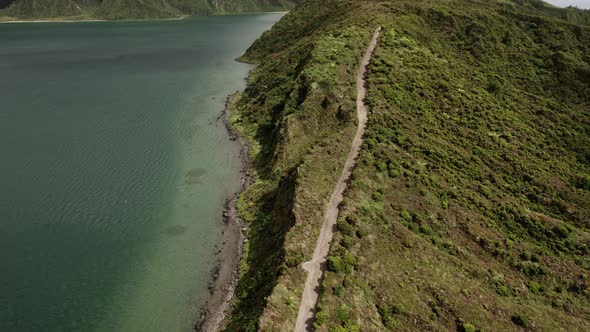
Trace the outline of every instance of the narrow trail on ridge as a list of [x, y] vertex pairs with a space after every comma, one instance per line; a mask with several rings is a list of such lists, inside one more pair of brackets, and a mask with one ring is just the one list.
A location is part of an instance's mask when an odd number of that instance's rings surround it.
[[326, 269], [326, 258], [328, 254], [334, 231], [334, 227], [336, 223], [339, 212], [338, 207], [343, 199], [343, 193], [346, 188], [348, 179], [349, 179], [361, 146], [367, 120], [367, 112], [364, 103], [364, 99], [366, 94], [365, 83], [365, 76], [366, 70], [377, 43], [381, 28], [379, 26], [374, 33], [372, 39], [362, 60], [357, 76], [357, 108], [358, 124], [356, 133], [349, 153], [340, 177], [335, 187], [328, 204], [319, 237], [317, 241], [312, 260], [303, 264], [303, 269], [307, 271], [308, 275], [306, 280], [296, 323], [295, 332], [301, 332], [312, 331], [315, 309], [319, 295], [321, 279], [323, 274]]

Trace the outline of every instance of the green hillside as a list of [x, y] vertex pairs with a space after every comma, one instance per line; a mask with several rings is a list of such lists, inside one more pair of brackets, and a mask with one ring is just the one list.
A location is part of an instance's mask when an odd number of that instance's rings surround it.
[[261, 63], [250, 75], [247, 89], [234, 101], [232, 123], [249, 141], [255, 182], [241, 196], [238, 208], [250, 227], [234, 308], [227, 330], [293, 331], [306, 274], [300, 264], [310, 259], [322, 223], [325, 206], [341, 171], [356, 128], [356, 71], [375, 27], [384, 27], [367, 75], [367, 98], [369, 121], [361, 153], [345, 196], [321, 291], [315, 325], [318, 331], [558, 331], [590, 331], [590, 111], [590, 11], [556, 8], [537, 1], [439, 0], [307, 1], [289, 13], [250, 47], [243, 60]]
[[210, 14], [229, 12], [233, 13], [246, 12], [287, 10], [293, 7], [298, 1], [294, 0], [0, 0], [0, 17], [7, 17], [19, 19], [65, 18], [76, 19], [140, 19], [177, 17], [185, 15]]

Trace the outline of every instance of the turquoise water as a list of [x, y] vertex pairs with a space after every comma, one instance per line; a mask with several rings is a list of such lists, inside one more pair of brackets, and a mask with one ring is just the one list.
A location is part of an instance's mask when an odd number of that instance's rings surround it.
[[201, 305], [208, 296], [207, 283], [222, 230], [221, 214], [225, 195], [237, 189], [240, 181], [238, 148], [216, 122], [227, 94], [242, 88], [249, 66], [234, 61], [258, 36], [280, 18], [280, 13], [196, 18], [178, 21], [26, 24], [0, 24], [0, 250], [0, 331], [189, 331]]

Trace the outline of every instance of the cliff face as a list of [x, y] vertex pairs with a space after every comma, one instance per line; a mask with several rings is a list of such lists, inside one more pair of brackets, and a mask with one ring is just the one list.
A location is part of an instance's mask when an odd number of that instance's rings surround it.
[[303, 2], [254, 43], [243, 59], [259, 63], [234, 109], [233, 124], [250, 140], [256, 181], [241, 197], [239, 209], [251, 228], [232, 317], [227, 330], [293, 331], [305, 278], [301, 263], [310, 259], [322, 223], [325, 207], [347, 154], [355, 129], [356, 74], [360, 60], [376, 26], [384, 27], [367, 74], [368, 123], [363, 146], [343, 202], [321, 292], [315, 324], [318, 331], [448, 330], [457, 331], [534, 329], [539, 330], [585, 330], [589, 329], [590, 215], [590, 30], [587, 25], [590, 11], [549, 7], [540, 1], [416, 0], [328, 0]]
[[289, 10], [299, 1], [295, 0], [0, 0], [0, 16], [5, 16], [23, 19], [68, 17], [77, 18], [117, 19], [134, 18], [160, 18], [175, 17], [186, 15], [207, 14], [229, 12], [248, 12]]

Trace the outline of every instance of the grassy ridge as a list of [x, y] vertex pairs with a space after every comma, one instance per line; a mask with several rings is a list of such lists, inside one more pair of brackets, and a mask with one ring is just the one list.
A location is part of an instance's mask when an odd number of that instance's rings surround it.
[[290, 9], [299, 1], [295, 0], [219, 0], [215, 1], [207, 0], [4, 0], [1, 4], [0, 16], [24, 19], [46, 18], [97, 19], [148, 19], [178, 17], [184, 15], [193, 15], [202, 14], [252, 12], [261, 11], [276, 11]]
[[492, 5], [474, 4], [454, 5], [450, 2], [421, 10], [420, 5], [400, 13], [398, 6], [384, 7], [392, 12], [370, 68], [368, 99], [372, 112], [364, 146], [346, 201], [331, 259], [331, 272], [324, 281], [318, 325], [325, 329], [364, 327], [368, 330], [396, 329], [453, 330], [515, 330], [522, 326], [544, 330], [585, 330], [589, 327], [588, 260], [590, 197], [586, 184], [589, 173], [589, 101], [588, 29], [518, 11], [507, 11]]
[[311, 256], [322, 218], [323, 210], [343, 164], [355, 130], [355, 75], [359, 61], [371, 34], [371, 23], [340, 1], [329, 0], [319, 7], [317, 2], [309, 1], [302, 4], [300, 11], [309, 14], [311, 19], [303, 21], [300, 13], [288, 14], [249, 49], [243, 60], [262, 63], [250, 75], [247, 87], [234, 109], [233, 124], [252, 142], [251, 156], [254, 161], [255, 182], [241, 197], [239, 207], [242, 216], [250, 225], [250, 234], [238, 284], [235, 308], [227, 330], [248, 330], [281, 328], [286, 330], [294, 328], [294, 317], [282, 312], [296, 312], [305, 275], [297, 266], [306, 258]]
[[361, 155], [347, 191], [323, 286], [316, 325], [319, 330], [342, 331], [369, 330], [517, 330], [521, 328], [540, 330], [587, 330], [590, 316], [588, 299], [590, 184], [590, 32], [587, 26], [588, 11], [554, 8], [535, 1], [308, 1], [287, 15], [249, 49], [244, 59], [261, 62], [236, 106], [233, 123], [252, 141], [257, 182], [241, 197], [240, 210], [251, 225], [250, 249], [244, 260], [235, 311], [227, 330], [290, 330], [294, 325], [305, 275], [298, 265], [311, 257], [327, 201], [349, 148], [355, 125], [355, 75], [361, 56], [376, 25], [385, 27], [368, 74], [369, 123]]

